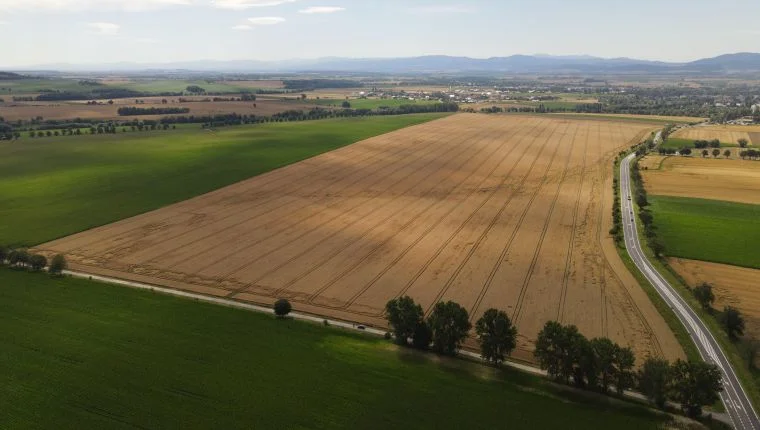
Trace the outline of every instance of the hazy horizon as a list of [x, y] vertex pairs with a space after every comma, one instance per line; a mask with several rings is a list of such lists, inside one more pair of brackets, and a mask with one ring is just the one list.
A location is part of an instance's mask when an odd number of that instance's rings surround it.
[[760, 3], [747, 0], [725, 0], [718, 9], [713, 2], [680, 0], [627, 2], [614, 0], [601, 4], [590, 0], [563, 2], [559, 0], [517, 1], [440, 1], [250, 0], [0, 0], [0, 37], [11, 42], [0, 45], [0, 68], [19, 68], [53, 64], [82, 65], [120, 63], [155, 64], [195, 61], [275, 61], [332, 57], [357, 58], [392, 58], [438, 55], [464, 56], [474, 58], [504, 57], [517, 54], [586, 55], [607, 58], [626, 57], [645, 60], [684, 62], [728, 53], [760, 51], [760, 32], [736, 21], [736, 11], [741, 9], [743, 17], [760, 15]]

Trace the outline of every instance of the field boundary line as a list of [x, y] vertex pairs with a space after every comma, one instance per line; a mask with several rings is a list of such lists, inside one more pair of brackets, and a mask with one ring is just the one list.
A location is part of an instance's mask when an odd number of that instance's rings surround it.
[[[423, 123], [414, 125], [357, 141], [338, 148], [297, 161], [234, 183], [182, 201], [123, 219], [87, 230], [85, 232], [96, 232], [118, 223], [122, 223], [129, 224], [151, 213], [173, 205], [178, 205], [198, 199], [202, 198], [217, 197], [208, 204], [216, 204], [226, 199], [222, 192], [223, 190], [228, 191], [230, 187], [235, 188], [245, 187], [246, 184], [254, 178], [259, 178], [271, 176], [280, 171], [300, 164], [300, 163], [320, 157], [333, 156], [337, 153], [346, 152], [350, 153], [356, 150], [355, 144], [367, 140], [376, 138], [418, 126], [424, 125], [428, 123]], [[270, 181], [257, 185], [264, 186], [276, 181], [288, 178], [290, 175], [276, 177]], [[98, 242], [101, 240], [96, 239], [79, 246], [71, 250], [73, 252], [85, 246], [89, 246]], [[136, 227], [119, 233], [119, 237], [125, 235], [140, 229], [142, 227]], [[173, 216], [167, 216], [159, 220], [155, 223], [164, 223]], [[276, 189], [278, 190], [292, 185], [286, 182]], [[246, 190], [236, 190], [235, 195], [239, 195]], [[259, 192], [256, 196], [264, 195], [266, 192]], [[49, 243], [70, 237], [70, 236], [57, 239]], [[439, 119], [427, 122], [434, 122], [447, 117]], [[380, 154], [373, 154], [370, 158]], [[77, 234], [84, 232], [74, 233]]]
[[[288, 225], [265, 237], [259, 239], [254, 243], [248, 243], [244, 241], [242, 247], [235, 247], [234, 251], [230, 252], [226, 255], [197, 267], [197, 271], [200, 272], [226, 259], [231, 255], [248, 250], [254, 246], [302, 223], [307, 219], [318, 215], [343, 202], [341, 201], [334, 201], [318, 211], [307, 215], [304, 219], [292, 222]], [[262, 216], [264, 216], [276, 211], [292, 203], [300, 202], [298, 198], [294, 200], [275, 207], [265, 212], [249, 217], [242, 221], [223, 228], [196, 240], [184, 246], [189, 246], [230, 229], [250, 222]], [[313, 205], [331, 200], [329, 196], [313, 201], [309, 201], [294, 210], [297, 211], [303, 210]], [[204, 250], [192, 258], [196, 257], [211, 250], [225, 247], [226, 243], [220, 243]], [[338, 174], [335, 179], [322, 188], [323, 190], [346, 179]], [[261, 229], [267, 226], [278, 223], [279, 219], [275, 219], [255, 227]], [[379, 181], [394, 173], [406, 165], [402, 165], [378, 178]], [[343, 187], [335, 191], [339, 192], [350, 187], [353, 184], [349, 182]], [[416, 148], [408, 153], [411, 156], [416, 154], [420, 148]], [[182, 263], [178, 262], [166, 267], [165, 269], [170, 269]], [[361, 176], [363, 172], [359, 171], [349, 177]], [[164, 253], [164, 255], [173, 253], [177, 251], [176, 248]], [[232, 216], [249, 211], [244, 209], [230, 216]], [[396, 151], [389, 155], [396, 155], [405, 151]], [[376, 173], [382, 173], [385, 169], [376, 170]], [[306, 184], [293, 191], [297, 191], [309, 184]], [[151, 260], [159, 258], [162, 256], [155, 256]], [[267, 203], [266, 200], [256, 207]]]

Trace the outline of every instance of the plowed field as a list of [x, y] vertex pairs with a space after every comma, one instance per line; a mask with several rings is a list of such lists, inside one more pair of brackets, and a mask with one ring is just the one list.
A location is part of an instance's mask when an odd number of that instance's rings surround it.
[[516, 357], [530, 359], [536, 333], [548, 319], [577, 324], [588, 337], [604, 335], [633, 347], [640, 358], [650, 354], [673, 358], [683, 354], [668, 327], [620, 261], [607, 234], [611, 221], [611, 160], [620, 148], [652, 132], [652, 125], [629, 122], [560, 119], [547, 116], [494, 116], [462, 114], [376, 137], [168, 207], [42, 245], [40, 249], [68, 254], [73, 269], [269, 305], [278, 297], [290, 298], [296, 310], [383, 327], [382, 307], [391, 298], [408, 293], [428, 312], [438, 300], [454, 300], [466, 307], [475, 321], [489, 306], [507, 310], [517, 324], [520, 335]]

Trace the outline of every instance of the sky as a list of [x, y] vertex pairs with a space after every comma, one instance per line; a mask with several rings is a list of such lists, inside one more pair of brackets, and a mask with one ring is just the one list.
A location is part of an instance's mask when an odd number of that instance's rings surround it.
[[275, 60], [329, 57], [401, 57], [436, 54], [483, 58], [521, 54], [588, 55], [672, 61], [686, 61], [733, 52], [760, 52], [760, 27], [754, 26], [753, 18], [760, 16], [760, 1], [754, 0], [407, 0], [0, 0], [0, 69], [63, 63], [83, 65], [126, 62], [155, 63], [203, 60]]

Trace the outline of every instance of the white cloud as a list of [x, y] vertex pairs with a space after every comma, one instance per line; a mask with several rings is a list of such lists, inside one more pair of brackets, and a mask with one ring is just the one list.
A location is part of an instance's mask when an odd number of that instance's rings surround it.
[[338, 12], [346, 10], [342, 7], [320, 6], [314, 6], [310, 7], [298, 11], [299, 13], [306, 14], [326, 14]]
[[114, 35], [118, 34], [120, 27], [119, 25], [113, 23], [101, 22], [96, 22], [92, 23], [88, 23], [87, 26], [96, 31], [100, 34], [107, 35]]
[[267, 7], [276, 6], [297, 1], [298, 0], [212, 0], [211, 3], [214, 7], [225, 9], [238, 10], [243, 10], [258, 7]]
[[231, 27], [234, 30], [243, 31], [247, 31], [252, 29], [253, 27], [249, 25], [238, 25]]
[[285, 18], [279, 17], [256, 17], [254, 18], [249, 18], [248, 21], [253, 25], [274, 25], [279, 24], [285, 21]]
[[188, 5], [192, 4], [197, 0], [0, 0], [0, 10], [13, 11], [31, 11], [38, 12], [42, 11], [75, 12], [87, 10], [118, 10], [135, 11], [150, 10], [169, 6]]
[[473, 11], [472, 9], [465, 6], [457, 5], [433, 5], [431, 6], [425, 6], [413, 7], [408, 10], [412, 13], [426, 15], [433, 14], [457, 14], [472, 13]]

